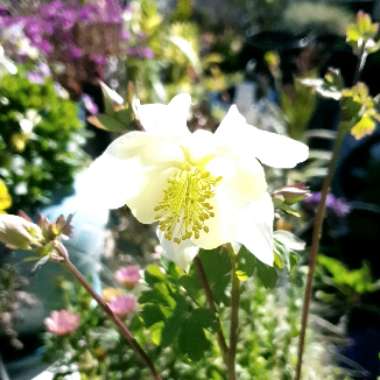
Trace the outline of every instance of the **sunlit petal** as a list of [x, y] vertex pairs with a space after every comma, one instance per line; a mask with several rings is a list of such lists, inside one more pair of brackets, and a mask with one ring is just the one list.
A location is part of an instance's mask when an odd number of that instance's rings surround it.
[[195, 245], [188, 240], [184, 241], [179, 244], [174, 243], [165, 239], [160, 231], [158, 231], [158, 235], [161, 245], [163, 249], [163, 255], [168, 259], [186, 271], [188, 270], [192, 261], [199, 251], [199, 247]]
[[173, 98], [168, 105], [160, 104], [150, 104], [142, 105], [137, 101], [135, 101], [134, 106], [135, 113], [137, 118], [140, 122], [145, 130], [151, 133], [160, 134], [167, 134], [180, 136], [181, 135], [185, 135], [190, 133], [187, 127], [187, 120], [189, 116], [191, 104], [191, 98], [188, 94], [180, 94]]
[[273, 265], [274, 256], [273, 249], [273, 230], [274, 210], [272, 201], [268, 193], [262, 199], [252, 202], [247, 208], [243, 209], [239, 216], [235, 240], [243, 245], [262, 262], [268, 265]]

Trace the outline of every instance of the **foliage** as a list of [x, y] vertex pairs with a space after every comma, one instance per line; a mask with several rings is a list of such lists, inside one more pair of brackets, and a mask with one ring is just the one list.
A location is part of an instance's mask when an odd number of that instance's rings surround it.
[[[189, 9], [185, 12], [181, 9], [185, 6], [180, 1], [177, 7], [169, 17], [160, 13], [157, 3], [152, 0], [143, 0], [141, 1], [132, 1], [126, 11], [127, 29], [130, 34], [130, 44], [140, 45], [145, 42], [146, 48], [140, 56], [131, 57], [127, 53], [127, 58], [125, 62], [126, 74], [126, 80], [133, 82], [138, 97], [144, 102], [154, 102], [158, 101], [165, 102], [176, 94], [185, 91], [197, 98], [205, 96], [207, 90], [221, 90], [236, 82], [239, 78], [223, 74], [218, 68], [222, 57], [217, 54], [201, 53], [201, 34], [199, 28], [189, 17]], [[124, 82], [121, 87], [125, 86]]]
[[[140, 310], [127, 322], [135, 336], [149, 351], [158, 368], [162, 368], [162, 378], [183, 380], [206, 379], [221, 380], [225, 378], [223, 364], [218, 355], [218, 349], [212, 337], [218, 327], [215, 316], [208, 308], [194, 264], [187, 274], [173, 264], [163, 261], [162, 265], [150, 264], [145, 269], [145, 281], [139, 298]], [[260, 263], [246, 251], [239, 254], [239, 271], [249, 276], [242, 276], [243, 286], [241, 305], [241, 325], [238, 361], [238, 379], [291, 379], [296, 351], [300, 302], [302, 295], [302, 272], [293, 267], [292, 286], [286, 285], [274, 289], [275, 281], [268, 281], [268, 267]], [[77, 367], [83, 378], [99, 379], [107, 373], [107, 379], [149, 379], [148, 375], [109, 324], [101, 311], [94, 307], [88, 294], [74, 285], [63, 282], [67, 309], [80, 315], [82, 324], [74, 334], [61, 337], [46, 334], [47, 359], [57, 360], [56, 379], [62, 379], [64, 374], [75, 372]], [[200, 257], [211, 287], [224, 331], [228, 328], [228, 314], [231, 268], [228, 251], [201, 251]], [[307, 370], [311, 377], [331, 379], [341, 371], [328, 362], [327, 353], [323, 348], [323, 336], [313, 331], [307, 347], [306, 364]]]
[[30, 83], [24, 68], [20, 67], [17, 75], [6, 75], [1, 78], [0, 85], [0, 177], [5, 183], [13, 200], [12, 210], [24, 209], [31, 210], [42, 205], [50, 204], [70, 192], [75, 172], [84, 165], [86, 157], [81, 147], [85, 141], [83, 127], [77, 116], [77, 108], [71, 101], [60, 96], [52, 79], [46, 79], [43, 84]]
[[328, 304], [334, 304], [335, 311], [337, 308], [344, 313], [348, 313], [353, 308], [359, 305], [366, 308], [366, 297], [380, 289], [380, 279], [374, 281], [370, 268], [366, 262], [361, 267], [356, 269], [351, 269], [338, 260], [321, 254], [318, 258], [318, 264], [319, 264], [317, 276], [318, 286], [319, 289], [317, 293], [318, 299]]
[[362, 50], [368, 53], [373, 53], [377, 51], [380, 47], [380, 43], [375, 41], [378, 34], [379, 28], [379, 24], [372, 22], [371, 17], [363, 12], [359, 12], [357, 15], [356, 22], [349, 25], [347, 29], [346, 38], [347, 42], [352, 46], [356, 54], [360, 54]]
[[287, 125], [287, 130], [290, 137], [300, 139], [304, 137], [309, 122], [316, 105], [316, 100], [315, 95], [302, 85], [299, 80], [296, 80], [293, 87], [290, 91], [282, 90], [280, 96], [281, 111], [282, 109]]
[[15, 269], [10, 265], [2, 265], [0, 268], [0, 321], [1, 335], [4, 334], [8, 337], [12, 345], [18, 348], [22, 348], [22, 343], [19, 341], [17, 333], [14, 327], [16, 320], [20, 318], [20, 306], [31, 306], [35, 301], [31, 295], [24, 291], [27, 284], [27, 280], [19, 275]]

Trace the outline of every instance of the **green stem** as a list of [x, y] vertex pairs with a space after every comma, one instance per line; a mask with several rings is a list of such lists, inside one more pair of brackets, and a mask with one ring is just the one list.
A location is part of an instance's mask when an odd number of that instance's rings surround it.
[[217, 321], [217, 336], [218, 344], [224, 360], [224, 361], [228, 367], [228, 352], [229, 350], [226, 342], [218, 312], [211, 288], [207, 278], [207, 276], [202, 263], [201, 259], [196, 255], [194, 262], [198, 277], [205, 292], [206, 298], [209, 308], [214, 315]]
[[[322, 232], [323, 221], [325, 214], [327, 197], [331, 186], [344, 136], [346, 132], [346, 124], [342, 122], [339, 126], [335, 143], [333, 148], [332, 157], [329, 165], [327, 174], [323, 182], [321, 193], [321, 198], [317, 209], [316, 216], [314, 221], [312, 237], [312, 242], [310, 250], [309, 266], [303, 304], [301, 323], [301, 327], [298, 345], [298, 351], [295, 378], [295, 380], [300, 380], [301, 378], [306, 332], [312, 294], [312, 287], [314, 274], [317, 260], [317, 256], [319, 249], [319, 244]], [[354, 76], [353, 86], [359, 81], [361, 72], [365, 64], [368, 55], [364, 44], [358, 56], [358, 60]]]
[[301, 328], [299, 339], [297, 363], [296, 370], [295, 380], [300, 380], [301, 378], [302, 365], [306, 333], [312, 295], [312, 289], [313, 279], [316, 267], [317, 259], [317, 255], [319, 250], [319, 246], [326, 206], [326, 201], [331, 185], [344, 136], [346, 131], [345, 124], [341, 123], [338, 130], [336, 140], [334, 146], [331, 160], [328, 168], [328, 172], [323, 182], [321, 193], [321, 198], [317, 210], [314, 222], [310, 252], [309, 262], [309, 266], [304, 297], [302, 313]]
[[228, 366], [228, 380], [236, 380], [236, 351], [238, 338], [239, 316], [240, 290], [240, 281], [236, 275], [237, 257], [234, 252], [230, 252], [231, 262], [231, 278], [232, 282], [231, 295], [231, 304], [230, 327], [230, 341], [229, 345]]
[[134, 337], [128, 328], [118, 316], [114, 314], [105, 301], [97, 294], [72, 262], [70, 261], [68, 253], [65, 247], [61, 243], [57, 243], [56, 248], [59, 254], [62, 259], [62, 263], [92, 297], [104, 311], [116, 326], [129, 345], [142, 361], [149, 369], [154, 380], [162, 380], [155, 367], [154, 364], [146, 353]]

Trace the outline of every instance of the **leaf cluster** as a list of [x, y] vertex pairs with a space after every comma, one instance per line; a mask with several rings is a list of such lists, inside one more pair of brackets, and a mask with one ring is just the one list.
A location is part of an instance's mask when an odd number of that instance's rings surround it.
[[[31, 83], [28, 79], [26, 69], [20, 66], [17, 75], [4, 75], [0, 82], [0, 178], [6, 183], [13, 201], [13, 207], [10, 211], [19, 209], [32, 210], [42, 205], [49, 204], [67, 194], [71, 191], [74, 174], [85, 164], [86, 156], [82, 148], [86, 135], [82, 124], [77, 117], [78, 111], [76, 105], [72, 102], [59, 96], [52, 79], [48, 79], [42, 84]], [[19, 120], [30, 110], [37, 113], [41, 119], [30, 133], [21, 128]]]

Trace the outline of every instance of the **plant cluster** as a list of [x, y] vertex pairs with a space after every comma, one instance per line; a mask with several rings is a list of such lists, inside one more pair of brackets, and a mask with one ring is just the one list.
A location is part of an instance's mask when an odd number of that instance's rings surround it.
[[74, 103], [60, 95], [59, 89], [51, 78], [47, 78], [41, 83], [32, 83], [28, 78], [28, 73], [21, 65], [15, 75], [8, 74], [1, 77], [0, 86], [0, 178], [7, 187], [13, 202], [11, 210], [34, 210], [40, 206], [49, 204], [60, 199], [71, 192], [74, 175], [86, 162], [86, 155], [82, 149], [86, 135], [82, 124], [78, 118], [78, 110]]

